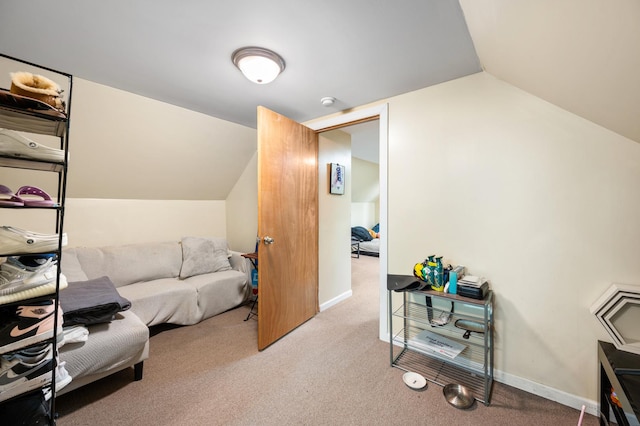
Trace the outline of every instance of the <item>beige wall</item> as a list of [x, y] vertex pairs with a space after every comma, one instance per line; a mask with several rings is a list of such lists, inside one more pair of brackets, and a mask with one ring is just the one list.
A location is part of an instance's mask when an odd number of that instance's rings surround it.
[[255, 252], [257, 234], [258, 211], [257, 182], [257, 150], [227, 198], [226, 203], [226, 217], [230, 219], [227, 222], [227, 238], [230, 244], [235, 250], [247, 253]]
[[[339, 130], [335, 130], [319, 134], [318, 162], [319, 170], [319, 303], [322, 311], [351, 295], [350, 228], [350, 209], [352, 189], [351, 136]], [[345, 166], [346, 171], [345, 180], [345, 194], [341, 195], [329, 194], [329, 163], [338, 163]]]
[[379, 176], [379, 165], [375, 163], [357, 158], [353, 157], [352, 162], [353, 175], [352, 184], [352, 202], [378, 202], [380, 197]]
[[379, 222], [379, 207], [380, 195], [379, 168], [378, 164], [357, 158], [352, 157], [352, 194], [351, 198], [352, 202], [351, 210], [352, 214], [351, 221], [351, 226], [362, 226], [370, 228]]
[[178, 241], [184, 236], [226, 236], [225, 202], [213, 200], [174, 201], [170, 200], [76, 199], [68, 199], [65, 229], [69, 238], [69, 246], [93, 246], [116, 245], [141, 242], [164, 241]]
[[140, 96], [75, 78], [71, 121], [70, 164], [68, 195], [73, 198], [96, 198], [166, 200], [225, 200], [256, 150], [256, 131], [250, 128]]
[[435, 252], [454, 263], [466, 265], [470, 273], [488, 277], [495, 292], [495, 365], [501, 380], [544, 393], [546, 387], [567, 393], [569, 405], [573, 396], [596, 401], [596, 340], [608, 338], [588, 308], [612, 282], [640, 283], [640, 263], [636, 260], [640, 249], [640, 145], [502, 82], [488, 74], [482, 73], [389, 99], [388, 205], [389, 273], [409, 274], [414, 263]]
[[362, 226], [371, 229], [378, 221], [379, 216], [376, 207], [376, 203], [368, 203], [363, 202], [359, 203], [351, 203], [351, 227]]
[[[191, 201], [102, 199], [66, 199], [64, 230], [68, 237], [68, 247], [83, 246], [101, 246], [160, 241], [179, 241], [182, 236], [225, 236], [226, 228], [225, 201]], [[8, 225], [43, 233], [55, 233], [55, 216], [53, 211], [37, 210], [13, 210], [3, 209], [0, 214], [3, 225]]]

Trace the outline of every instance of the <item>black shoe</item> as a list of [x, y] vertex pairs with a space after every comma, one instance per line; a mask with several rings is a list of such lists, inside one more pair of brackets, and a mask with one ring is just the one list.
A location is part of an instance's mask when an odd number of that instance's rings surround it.
[[53, 332], [55, 316], [55, 304], [53, 299], [48, 299], [40, 302], [10, 305], [0, 311], [0, 354], [10, 352], [26, 346], [38, 343], [53, 337]]
[[48, 344], [46, 349], [39, 354], [28, 354], [24, 355], [18, 352], [7, 354], [0, 357], [0, 401], [4, 401], [25, 393], [42, 387], [51, 383], [52, 379], [53, 360], [51, 344]]

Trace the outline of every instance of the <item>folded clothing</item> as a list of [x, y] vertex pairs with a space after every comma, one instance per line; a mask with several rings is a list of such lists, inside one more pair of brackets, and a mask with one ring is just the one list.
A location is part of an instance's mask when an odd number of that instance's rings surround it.
[[66, 290], [60, 293], [60, 302], [63, 312], [63, 327], [74, 325], [88, 325], [109, 322], [113, 319], [116, 313], [129, 309], [131, 305], [130, 301], [120, 295], [109, 277], [105, 276], [91, 280], [71, 282]]
[[88, 339], [89, 332], [86, 326], [80, 325], [71, 325], [73, 326], [64, 327], [63, 330], [64, 340], [64, 344], [71, 343], [77, 343], [86, 342]]

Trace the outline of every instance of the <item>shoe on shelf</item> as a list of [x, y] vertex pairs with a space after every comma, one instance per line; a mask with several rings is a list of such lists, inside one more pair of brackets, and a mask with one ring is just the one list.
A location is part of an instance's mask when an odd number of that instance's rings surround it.
[[[56, 394], [58, 392], [70, 383], [72, 379], [65, 367], [66, 361], [59, 362], [59, 358], [56, 368], [55, 375], [56, 384], [55, 385]], [[44, 391], [45, 397], [47, 401], [51, 398], [51, 386]]]
[[[10, 226], [0, 226], [0, 253], [39, 253], [52, 252], [58, 250], [59, 234], [42, 234], [33, 232]], [[62, 235], [62, 246], [67, 245], [67, 236], [65, 232]]]
[[24, 206], [24, 200], [20, 198], [20, 197], [13, 193], [11, 189], [4, 185], [0, 185], [0, 206], [9, 206], [13, 207], [18, 206]]
[[22, 363], [31, 364], [36, 364], [47, 358], [51, 358], [51, 346], [50, 342], [44, 342], [1, 355], [0, 358], [0, 376], [14, 365], [16, 360]]
[[43, 207], [53, 207], [57, 205], [50, 195], [43, 190], [37, 187], [28, 185], [20, 187], [17, 191], [15, 195], [23, 202], [24, 206]]
[[0, 128], [0, 155], [57, 163], [64, 163], [64, 150], [52, 148], [38, 143], [29, 139], [16, 131]]
[[53, 365], [53, 352], [50, 345], [46, 345], [50, 348], [39, 358], [30, 363], [31, 360], [15, 355], [3, 356], [1, 360], [0, 375], [0, 401], [4, 401], [8, 399], [26, 392], [45, 386], [51, 382]]
[[[35, 365], [47, 359], [51, 358], [51, 346], [50, 342], [45, 342], [25, 348], [0, 356], [0, 377], [8, 370], [12, 368], [18, 362], [24, 365]], [[65, 367], [66, 361], [61, 361], [56, 356], [56, 369], [55, 374], [56, 386], [55, 388], [57, 393], [72, 381], [72, 379]], [[44, 391], [46, 401], [51, 398], [51, 387], [47, 387]]]
[[[64, 274], [60, 273], [60, 279], [58, 284], [54, 279], [54, 281], [24, 290], [17, 291], [13, 293], [2, 295], [0, 295], [0, 305], [11, 304], [17, 303], [25, 300], [48, 295], [51, 295], [55, 293], [57, 288], [62, 290], [68, 287], [68, 283]], [[1, 343], [1, 335], [0, 337], [0, 345]]]
[[7, 258], [7, 261], [23, 268], [30, 271], [35, 271], [43, 267], [53, 264], [57, 262], [57, 255], [54, 253], [46, 253], [42, 254], [33, 254], [18, 256], [12, 256]]
[[0, 264], [0, 295], [6, 295], [40, 286], [56, 280], [57, 274], [57, 267], [52, 258], [48, 258], [47, 263], [37, 267], [28, 267], [21, 263], [17, 257], [9, 257], [6, 262]]
[[[3, 307], [0, 313], [0, 354], [5, 354], [52, 338], [54, 334], [55, 308], [55, 302], [52, 298], [42, 301], [23, 305], [19, 304]], [[61, 310], [58, 310], [58, 334], [62, 334], [62, 319]]]

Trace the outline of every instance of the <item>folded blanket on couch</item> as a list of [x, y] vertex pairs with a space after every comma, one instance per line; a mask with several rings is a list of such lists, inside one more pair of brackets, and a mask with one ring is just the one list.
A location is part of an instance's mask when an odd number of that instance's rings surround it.
[[116, 313], [129, 309], [131, 305], [130, 301], [120, 296], [113, 283], [106, 275], [102, 277], [85, 281], [71, 282], [67, 288], [60, 292], [60, 303], [63, 313], [63, 326], [79, 325], [89, 325], [107, 322], [111, 321]]

